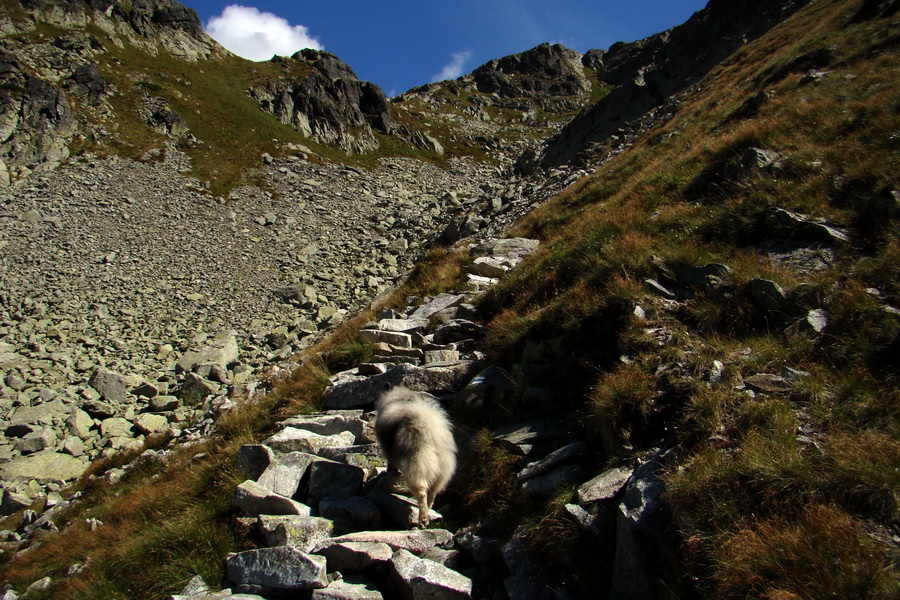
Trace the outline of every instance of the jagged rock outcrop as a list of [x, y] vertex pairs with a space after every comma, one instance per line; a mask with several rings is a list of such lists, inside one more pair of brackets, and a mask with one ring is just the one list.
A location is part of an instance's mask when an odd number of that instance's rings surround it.
[[281, 122], [324, 144], [335, 144], [349, 152], [365, 152], [379, 147], [374, 133], [391, 134], [395, 129], [388, 101], [383, 91], [375, 84], [359, 80], [351, 68], [330, 52], [305, 49], [296, 53], [289, 59], [277, 57], [272, 60], [279, 62], [290, 60], [312, 68], [310, 74], [300, 81], [281, 80], [265, 82], [252, 88], [248, 93], [259, 102], [260, 108], [275, 115]]
[[584, 73], [580, 53], [558, 44], [545, 43], [525, 52], [490, 61], [475, 69], [471, 75], [479, 92], [494, 93], [506, 98], [527, 97], [531, 98], [560, 96], [571, 97], [574, 102], [590, 92], [591, 86]]
[[[161, 49], [183, 59], [192, 60], [208, 57], [214, 53], [222, 51], [221, 47], [204, 32], [202, 24], [195, 11], [173, 0], [143, 0], [127, 3], [116, 3], [109, 0], [22, 0], [21, 4], [35, 19], [66, 28], [74, 26], [83, 27], [94, 25], [109, 33], [155, 54]], [[16, 22], [10, 19], [14, 23], [13, 27], [19, 31], [34, 27], [33, 22], [23, 21]]]
[[621, 135], [634, 134], [631, 130], [640, 118], [662, 105], [674, 95], [697, 82], [711, 69], [743, 45], [757, 38], [807, 4], [810, 0], [766, 0], [762, 2], [747, 0], [711, 0], [703, 10], [697, 12], [685, 23], [669, 30], [632, 43], [616, 43], [605, 52], [590, 51], [587, 62], [595, 69], [600, 80], [613, 87], [609, 93], [587, 111], [569, 122], [558, 135], [550, 141], [538, 157], [523, 157], [517, 167], [527, 172], [537, 167], [547, 169], [570, 162], [591, 145], [605, 142], [613, 134]]

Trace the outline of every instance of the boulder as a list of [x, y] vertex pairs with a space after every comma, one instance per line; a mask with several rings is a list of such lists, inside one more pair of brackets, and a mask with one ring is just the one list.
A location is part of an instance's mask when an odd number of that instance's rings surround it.
[[309, 552], [319, 543], [332, 537], [333, 531], [333, 523], [328, 519], [319, 517], [299, 515], [259, 515], [257, 519], [257, 529], [264, 541], [266, 546], [290, 546], [304, 552]]
[[580, 486], [577, 491], [577, 495], [579, 503], [585, 503], [611, 499], [619, 494], [631, 476], [633, 470], [624, 468], [612, 468], [598, 475]]
[[277, 452], [306, 452], [314, 455], [321, 449], [327, 447], [338, 447], [351, 445], [355, 439], [355, 435], [350, 432], [344, 432], [332, 435], [321, 435], [307, 430], [290, 427], [286, 428], [262, 442]]
[[440, 294], [429, 302], [420, 306], [408, 316], [409, 319], [414, 320], [428, 319], [435, 314], [445, 309], [465, 301], [466, 296], [459, 294]]
[[[376, 489], [365, 496], [378, 507], [386, 518], [397, 526], [403, 528], [411, 528], [419, 525], [419, 510], [417, 502], [411, 498], [395, 493], [390, 493], [381, 489]], [[436, 511], [432, 509], [429, 516], [432, 522], [440, 520], [442, 516]]]
[[325, 588], [313, 590], [312, 595], [312, 600], [382, 600], [383, 596], [373, 584], [369, 582], [349, 579], [343, 579], [334, 581]]
[[0, 466], [0, 472], [3, 480], [10, 481], [22, 480], [27, 481], [34, 480], [43, 483], [62, 481], [66, 482], [76, 479], [82, 475], [88, 467], [87, 463], [79, 458], [70, 455], [49, 451], [44, 451], [11, 461]]
[[386, 343], [399, 348], [413, 348], [411, 334], [407, 333], [376, 329], [363, 329], [359, 331], [360, 339], [367, 342], [374, 343]]
[[271, 462], [257, 480], [259, 484], [282, 496], [290, 498], [296, 494], [303, 478], [307, 474], [309, 466], [319, 459], [315, 455], [303, 452], [290, 452], [285, 454], [280, 454], [274, 457]]
[[139, 433], [147, 435], [168, 430], [168, 419], [164, 416], [150, 413], [146, 413], [139, 416], [136, 420], [134, 426]]
[[274, 515], [293, 515], [310, 516], [310, 507], [275, 493], [254, 481], [248, 480], [238, 486], [234, 494], [234, 504], [247, 515], [256, 516], [263, 514]]
[[454, 537], [449, 531], [442, 529], [426, 529], [424, 530], [392, 531], [366, 531], [348, 534], [327, 540], [317, 545], [315, 552], [332, 544], [352, 542], [376, 542], [385, 543], [393, 549], [405, 549], [415, 554], [419, 554], [432, 547], [448, 544]]
[[391, 560], [394, 551], [390, 546], [382, 542], [345, 542], [341, 543], [333, 543], [318, 549], [316, 553], [325, 556], [328, 562], [329, 571], [339, 571], [343, 573], [359, 573], [372, 566], [385, 564]]
[[365, 530], [375, 530], [380, 529], [382, 525], [381, 512], [375, 504], [366, 498], [358, 496], [339, 496], [335, 497], [323, 497], [319, 503], [319, 515], [335, 522], [335, 528], [342, 532], [349, 532]]
[[132, 430], [133, 424], [129, 421], [120, 417], [112, 417], [103, 420], [100, 425], [100, 433], [105, 438], [128, 437], [133, 437]]
[[341, 411], [330, 411], [323, 413], [306, 414], [290, 418], [279, 423], [278, 427], [293, 427], [299, 429], [305, 429], [323, 435], [332, 435], [348, 431], [352, 432], [356, 438], [354, 443], [361, 443], [364, 439], [363, 433], [366, 423], [362, 418], [362, 410], [343, 410]]
[[530, 464], [517, 475], [515, 484], [519, 485], [532, 478], [545, 474], [557, 466], [581, 456], [587, 451], [588, 447], [586, 443], [582, 442], [575, 442], [575, 443], [567, 445], [551, 453], [545, 457]]
[[324, 460], [320, 460], [312, 463], [310, 469], [309, 492], [310, 502], [314, 504], [324, 497], [335, 496], [355, 496], [360, 492], [365, 476], [363, 469], [352, 465]]
[[327, 587], [329, 580], [326, 571], [326, 558], [319, 556], [307, 554], [289, 546], [263, 548], [231, 554], [226, 560], [226, 578], [237, 586], [237, 589], [258, 592], [266, 595], [277, 594], [281, 595]]
[[191, 406], [199, 404], [206, 397], [216, 393], [218, 388], [215, 384], [204, 379], [195, 373], [192, 372], [187, 374], [183, 382], [173, 390], [173, 395], [185, 404]]
[[436, 562], [420, 558], [405, 550], [401, 549], [395, 552], [391, 561], [391, 582], [398, 595], [404, 598], [438, 600], [452, 600], [469, 599], [472, 595], [472, 583], [470, 579]]
[[127, 390], [124, 377], [100, 367], [94, 372], [89, 381], [90, 386], [99, 393], [102, 399], [107, 402], [124, 402], [127, 397]]
[[450, 392], [463, 387], [477, 371], [478, 365], [473, 361], [459, 361], [458, 363], [433, 365], [422, 367], [406, 364], [396, 365], [383, 374], [367, 377], [340, 374], [332, 378], [334, 384], [325, 390], [323, 401], [326, 408], [349, 408], [366, 406], [374, 403], [382, 392], [391, 387], [404, 386], [417, 391], [425, 391], [433, 393]]

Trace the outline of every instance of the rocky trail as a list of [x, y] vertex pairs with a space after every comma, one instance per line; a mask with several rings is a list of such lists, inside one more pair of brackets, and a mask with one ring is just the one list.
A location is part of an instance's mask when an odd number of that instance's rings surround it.
[[[480, 410], [498, 401], [512, 387], [509, 377], [486, 363], [479, 343], [484, 334], [471, 300], [537, 247], [536, 241], [517, 238], [490, 241], [473, 247], [474, 262], [468, 267], [470, 289], [423, 299], [401, 311], [385, 310], [359, 334], [376, 345], [377, 358], [352, 370], [334, 375], [324, 397], [324, 412], [295, 416], [278, 424], [276, 433], [261, 443], [242, 446], [236, 458], [238, 468], [248, 479], [237, 487], [233, 499], [241, 514], [236, 525], [256, 540], [257, 548], [230, 555], [226, 562], [222, 592], [213, 592], [199, 576], [170, 600], [257, 600], [311, 592], [313, 599], [448, 598], [492, 597], [504, 589], [512, 597], [536, 597], [535, 570], [523, 543], [524, 529], [504, 543], [481, 533], [489, 528], [442, 529], [443, 515], [432, 510], [432, 529], [416, 529], [419, 515], [415, 501], [385, 484], [386, 465], [374, 437], [374, 399], [392, 384], [431, 393], [452, 410]], [[635, 469], [617, 468], [597, 474], [586, 468], [588, 449], [578, 420], [568, 415], [514, 424], [493, 430], [492, 441], [519, 458], [519, 471], [515, 484], [526, 496], [545, 497], [564, 485], [578, 484], [578, 503], [565, 506], [569, 518], [579, 529], [596, 534], [601, 524], [597, 503], [621, 502], [621, 578], [634, 563], [649, 559], [631, 537], [652, 519], [661, 487], [656, 475], [662, 458], [655, 455]], [[456, 435], [466, 448], [470, 432], [460, 429]], [[448, 515], [456, 509], [436, 503]]]

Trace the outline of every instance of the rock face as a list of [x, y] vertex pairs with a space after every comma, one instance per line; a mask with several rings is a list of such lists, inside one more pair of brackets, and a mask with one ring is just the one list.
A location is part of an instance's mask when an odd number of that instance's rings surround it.
[[586, 95], [590, 90], [590, 84], [585, 76], [580, 53], [557, 44], [553, 45], [545, 43], [525, 52], [490, 61], [474, 70], [472, 76], [479, 91], [486, 93], [495, 93], [506, 98], [525, 97], [554, 96], [572, 97], [576, 103], [578, 97]]
[[[324, 144], [336, 144], [348, 152], [365, 152], [379, 147], [373, 132], [392, 134], [395, 128], [386, 96], [377, 85], [359, 80], [351, 68], [331, 53], [304, 48], [289, 59], [312, 71], [301, 81], [270, 81], [252, 88], [249, 93], [259, 104], [260, 108], [275, 115], [281, 122]], [[287, 60], [275, 57], [274, 62]]]
[[604, 142], [614, 133], [621, 135], [628, 132], [640, 118], [662, 105], [675, 94], [698, 81], [712, 68], [744, 44], [757, 38], [791, 14], [807, 4], [810, 0], [768, 0], [761, 2], [725, 0], [711, 0], [704, 9], [694, 14], [687, 22], [672, 29], [629, 44], [616, 43], [605, 52], [591, 51], [588, 62], [597, 69], [598, 79], [613, 87], [609, 93], [586, 112], [572, 120], [547, 146], [536, 161], [525, 158], [518, 167], [526, 171], [537, 167], [548, 169], [571, 161], [591, 144]]

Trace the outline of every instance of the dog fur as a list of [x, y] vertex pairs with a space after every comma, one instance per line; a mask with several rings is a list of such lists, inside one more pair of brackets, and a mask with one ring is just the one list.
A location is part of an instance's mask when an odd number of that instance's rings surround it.
[[418, 503], [420, 527], [426, 528], [430, 520], [430, 510], [438, 493], [445, 489], [455, 470], [457, 449], [453, 436], [451, 423], [445, 411], [432, 396], [402, 387], [396, 387], [381, 395], [376, 405], [375, 433], [383, 453], [387, 460], [389, 474], [399, 471], [405, 479], [411, 493]]

